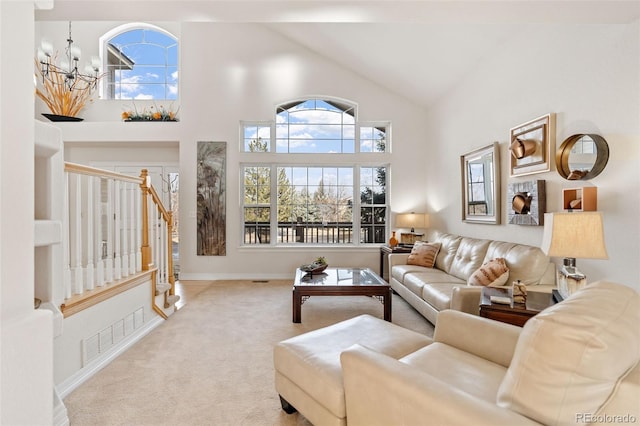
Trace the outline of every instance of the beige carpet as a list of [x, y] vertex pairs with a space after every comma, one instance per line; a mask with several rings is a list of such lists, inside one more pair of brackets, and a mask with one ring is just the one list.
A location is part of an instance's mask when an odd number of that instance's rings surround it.
[[[300, 414], [287, 415], [281, 410], [279, 400], [274, 388], [274, 375], [272, 353], [274, 344], [289, 337], [365, 313], [382, 318], [382, 304], [376, 299], [363, 296], [341, 297], [312, 297], [302, 306], [302, 324], [291, 323], [291, 281], [272, 281], [264, 283], [245, 281], [200, 282], [181, 282], [185, 290], [194, 289], [185, 306], [133, 347], [69, 395], [65, 400], [71, 425], [309, 425]], [[398, 296], [393, 295], [393, 323], [430, 335], [434, 332], [432, 325]]]

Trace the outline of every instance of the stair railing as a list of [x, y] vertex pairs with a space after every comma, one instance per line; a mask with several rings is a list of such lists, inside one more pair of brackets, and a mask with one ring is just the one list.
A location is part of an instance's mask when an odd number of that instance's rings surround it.
[[[63, 222], [63, 265], [64, 273], [61, 310], [65, 317], [80, 311], [144, 282], [143, 277], [151, 274], [153, 309], [166, 320], [167, 314], [154, 302], [158, 280], [171, 285], [165, 293], [165, 308], [169, 307], [172, 299], [176, 299], [171, 246], [172, 214], [166, 210], [152, 185], [146, 169], [137, 177], [73, 163], [65, 163], [65, 212]], [[155, 208], [149, 210], [149, 197]]]

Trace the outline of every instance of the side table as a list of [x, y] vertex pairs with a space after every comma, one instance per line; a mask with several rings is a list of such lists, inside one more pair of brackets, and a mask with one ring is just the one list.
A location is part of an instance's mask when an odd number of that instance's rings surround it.
[[385, 281], [389, 282], [389, 277], [384, 275], [384, 266], [387, 262], [385, 261], [388, 254], [397, 253], [411, 253], [412, 247], [401, 246], [391, 247], [386, 244], [381, 246], [380, 247], [380, 275]]
[[480, 306], [480, 316], [518, 326], [523, 326], [529, 319], [548, 307], [555, 303], [551, 293], [535, 292], [530, 291], [527, 295], [526, 303], [515, 303], [507, 304], [491, 303], [490, 296], [502, 296], [510, 297], [510, 287], [482, 287]]

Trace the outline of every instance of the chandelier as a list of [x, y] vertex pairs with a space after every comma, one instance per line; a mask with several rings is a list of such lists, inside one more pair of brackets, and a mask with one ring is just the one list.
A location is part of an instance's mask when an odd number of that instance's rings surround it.
[[65, 55], [61, 60], [59, 65], [56, 64], [56, 56], [54, 56], [53, 44], [49, 41], [43, 38], [40, 49], [38, 48], [37, 56], [43, 80], [47, 79], [54, 84], [63, 84], [66, 90], [92, 90], [96, 88], [99, 77], [100, 57], [92, 57], [91, 62], [86, 65], [83, 74], [78, 69], [78, 64], [81, 54], [81, 50], [73, 41], [71, 31], [71, 21], [69, 21], [69, 34], [65, 51]]

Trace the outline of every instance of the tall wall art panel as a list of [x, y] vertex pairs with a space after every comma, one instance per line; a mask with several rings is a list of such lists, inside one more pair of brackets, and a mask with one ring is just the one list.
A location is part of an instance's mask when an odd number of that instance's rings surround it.
[[197, 149], [197, 255], [212, 256], [226, 256], [226, 142], [207, 142], [199, 141]]

